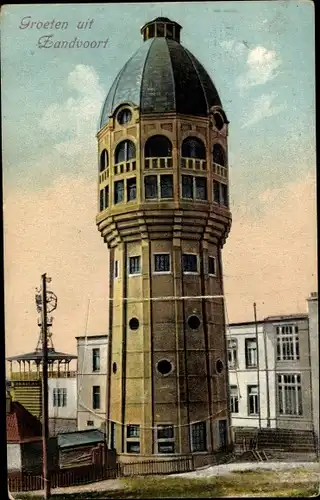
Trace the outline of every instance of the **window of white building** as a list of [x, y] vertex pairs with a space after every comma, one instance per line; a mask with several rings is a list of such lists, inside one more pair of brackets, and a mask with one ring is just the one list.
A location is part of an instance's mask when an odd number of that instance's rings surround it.
[[53, 406], [56, 407], [66, 407], [67, 405], [67, 389], [65, 388], [54, 388], [53, 391]]
[[282, 325], [276, 327], [277, 337], [277, 360], [280, 361], [299, 360], [300, 356], [299, 349], [299, 339], [298, 326], [294, 325]]
[[92, 351], [92, 371], [95, 372], [100, 371], [100, 348], [93, 348]]
[[237, 367], [238, 361], [237, 363], [238, 355], [238, 344], [237, 339], [228, 339], [228, 365], [229, 369], [234, 369]]
[[230, 386], [230, 412], [233, 413], [239, 413], [239, 398], [238, 387], [236, 386]]
[[253, 368], [257, 367], [257, 346], [256, 339], [247, 339], [249, 338], [245, 339], [245, 348], [246, 364], [246, 368]]
[[248, 386], [248, 414], [251, 415], [257, 415], [259, 412], [259, 402], [258, 387], [256, 386]]
[[296, 415], [298, 416], [303, 414], [302, 402], [301, 379], [301, 374], [278, 374], [278, 393], [279, 415]]

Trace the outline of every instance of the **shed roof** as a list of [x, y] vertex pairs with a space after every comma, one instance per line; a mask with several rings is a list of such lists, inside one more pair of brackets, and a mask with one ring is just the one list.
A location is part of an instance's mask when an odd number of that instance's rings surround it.
[[9, 412], [6, 418], [7, 443], [19, 443], [28, 441], [41, 439], [42, 431], [42, 426], [40, 420], [29, 412], [21, 403], [15, 401], [11, 403], [10, 414]]
[[105, 436], [103, 432], [98, 429], [90, 430], [79, 431], [68, 433], [59, 434], [57, 437], [58, 443], [59, 448], [65, 448], [79, 446], [83, 445], [100, 443], [105, 441]]

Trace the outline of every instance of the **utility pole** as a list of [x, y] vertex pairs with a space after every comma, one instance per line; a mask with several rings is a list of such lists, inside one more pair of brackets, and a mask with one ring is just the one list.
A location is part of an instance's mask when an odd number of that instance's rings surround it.
[[[45, 500], [49, 499], [51, 495], [51, 488], [48, 461], [49, 426], [48, 401], [48, 315], [47, 317], [48, 312], [52, 312], [57, 306], [57, 296], [52, 292], [47, 290], [47, 282], [51, 282], [51, 278], [47, 277], [45, 272], [41, 277], [41, 286], [39, 291], [37, 288], [35, 299], [38, 313], [41, 313], [41, 329], [42, 351], [42, 423], [43, 463], [44, 496]], [[51, 318], [49, 322], [53, 322]]]
[[258, 407], [259, 427], [259, 431], [261, 428], [261, 407], [260, 386], [260, 373], [259, 352], [259, 348], [258, 333], [257, 316], [256, 309], [256, 305], [255, 301], [253, 305], [254, 311], [255, 331], [257, 355], [257, 378], [258, 398], [258, 403], [259, 409]]
[[51, 495], [50, 480], [48, 466], [48, 443], [49, 439], [48, 396], [48, 343], [47, 320], [47, 296], [46, 287], [47, 279], [46, 274], [43, 274], [41, 278], [42, 284], [42, 307], [41, 313], [42, 345], [42, 427], [43, 449], [43, 469], [44, 491], [44, 499], [47, 500]]

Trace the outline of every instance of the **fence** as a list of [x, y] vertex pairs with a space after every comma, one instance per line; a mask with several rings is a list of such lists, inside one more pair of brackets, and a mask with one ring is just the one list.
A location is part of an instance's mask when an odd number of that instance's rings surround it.
[[123, 477], [133, 476], [140, 475], [154, 475], [159, 474], [164, 475], [176, 473], [187, 472], [194, 470], [194, 467], [192, 457], [183, 457], [178, 459], [166, 460], [153, 460], [136, 462], [124, 463], [118, 463], [118, 476]]
[[[71, 468], [73, 469], [60, 470], [53, 472], [50, 477], [52, 488], [73, 486], [83, 484], [87, 484], [107, 479], [113, 479], [117, 477], [117, 471], [116, 467], [107, 468], [100, 464], [98, 465], [90, 465]], [[17, 472], [15, 473], [8, 473], [8, 482], [9, 490], [14, 492], [33, 491], [42, 490], [44, 486], [42, 477], [39, 475], [34, 475]]]

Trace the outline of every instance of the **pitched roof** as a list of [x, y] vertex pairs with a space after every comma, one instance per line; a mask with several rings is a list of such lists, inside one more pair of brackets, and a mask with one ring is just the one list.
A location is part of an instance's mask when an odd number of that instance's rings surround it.
[[31, 414], [21, 403], [15, 401], [11, 403], [11, 411], [7, 414], [6, 421], [7, 438], [7, 442], [15, 443], [19, 443], [36, 439], [40, 439], [42, 434], [42, 426], [40, 420], [36, 417]]

